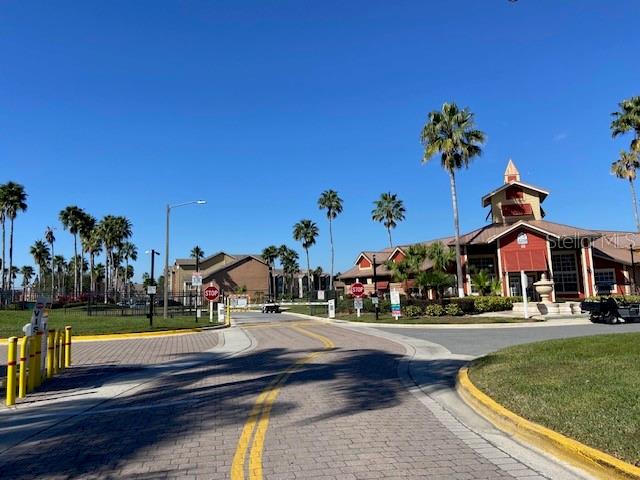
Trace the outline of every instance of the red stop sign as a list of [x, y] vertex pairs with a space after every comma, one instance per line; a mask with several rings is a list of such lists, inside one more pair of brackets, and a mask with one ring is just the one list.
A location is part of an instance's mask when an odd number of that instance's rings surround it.
[[361, 297], [364, 295], [365, 289], [363, 284], [358, 282], [351, 285], [351, 294], [356, 297]]
[[203, 293], [205, 298], [209, 301], [215, 301], [218, 299], [219, 295], [219, 291], [217, 287], [213, 286], [209, 286], [204, 289]]

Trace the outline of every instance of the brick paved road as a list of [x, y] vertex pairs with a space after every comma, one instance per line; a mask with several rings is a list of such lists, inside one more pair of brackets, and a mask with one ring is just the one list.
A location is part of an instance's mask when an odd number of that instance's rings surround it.
[[[213, 353], [199, 355], [201, 364], [156, 379], [131, 397], [112, 399], [87, 412], [75, 423], [52, 427], [6, 452], [0, 458], [0, 477], [5, 478], [184, 478], [231, 479], [231, 465], [243, 427], [259, 394], [294, 363], [317, 351], [318, 355], [291, 373], [274, 401], [266, 434], [263, 457], [264, 479], [311, 479], [425, 478], [460, 479], [544, 478], [470, 431], [443, 410], [428, 408], [405, 388], [398, 377], [398, 363], [405, 349], [391, 341], [329, 325], [306, 322], [280, 324], [274, 316], [269, 324], [245, 328], [258, 344], [253, 350], [234, 357], [223, 358]], [[331, 350], [324, 349], [317, 335], [331, 339], [336, 346]], [[39, 462], [33, 462], [34, 452], [39, 454]]]

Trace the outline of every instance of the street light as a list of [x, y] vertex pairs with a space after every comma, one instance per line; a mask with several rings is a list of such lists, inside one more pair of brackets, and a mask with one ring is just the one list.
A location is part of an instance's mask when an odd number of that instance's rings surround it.
[[[151, 260], [150, 279], [152, 283], [154, 289], [156, 288], [156, 284], [154, 274], [155, 256], [161, 254], [154, 249], [145, 251], [146, 254], [151, 254]], [[155, 290], [153, 294], [149, 294], [150, 300], [150, 310], [149, 314], [150, 326], [153, 326], [154, 307], [155, 297]]]
[[168, 267], [169, 259], [169, 236], [170, 214], [170, 209], [193, 204], [197, 204], [199, 205], [206, 204], [206, 200], [196, 200], [173, 205], [167, 204], [166, 209], [166, 230], [165, 253], [164, 278], [164, 298], [163, 317], [165, 320], [168, 316]]

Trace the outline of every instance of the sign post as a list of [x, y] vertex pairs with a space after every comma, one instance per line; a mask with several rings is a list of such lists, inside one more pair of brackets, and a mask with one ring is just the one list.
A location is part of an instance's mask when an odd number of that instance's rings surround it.
[[390, 292], [391, 310], [396, 322], [401, 315], [400, 294], [398, 290], [394, 289]]
[[357, 282], [351, 285], [351, 293], [354, 297], [354, 307], [357, 312], [357, 317], [360, 318], [361, 314], [361, 310], [363, 307], [363, 302], [362, 297], [364, 294], [365, 289], [363, 283]]
[[335, 303], [336, 302], [335, 299], [332, 299], [328, 301], [328, 317], [331, 319], [335, 318], [336, 314]]
[[204, 289], [203, 293], [205, 298], [209, 301], [209, 319], [211, 323], [213, 320], [213, 303], [218, 300], [220, 292], [217, 287], [215, 287], [211, 282], [210, 285]]
[[520, 273], [521, 275], [521, 283], [523, 300], [524, 312], [524, 318], [527, 319], [528, 317], [528, 301], [527, 294], [528, 282], [528, 278], [523, 270], [522, 269]]

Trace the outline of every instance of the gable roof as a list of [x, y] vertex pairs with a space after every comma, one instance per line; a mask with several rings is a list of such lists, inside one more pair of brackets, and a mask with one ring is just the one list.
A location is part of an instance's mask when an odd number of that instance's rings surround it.
[[524, 189], [532, 190], [536, 192], [540, 193], [540, 203], [549, 195], [548, 191], [536, 186], [526, 183], [519, 181], [512, 181], [505, 184], [482, 197], [482, 206], [485, 207], [489, 205], [491, 197], [506, 189], [515, 185], [520, 187]]

